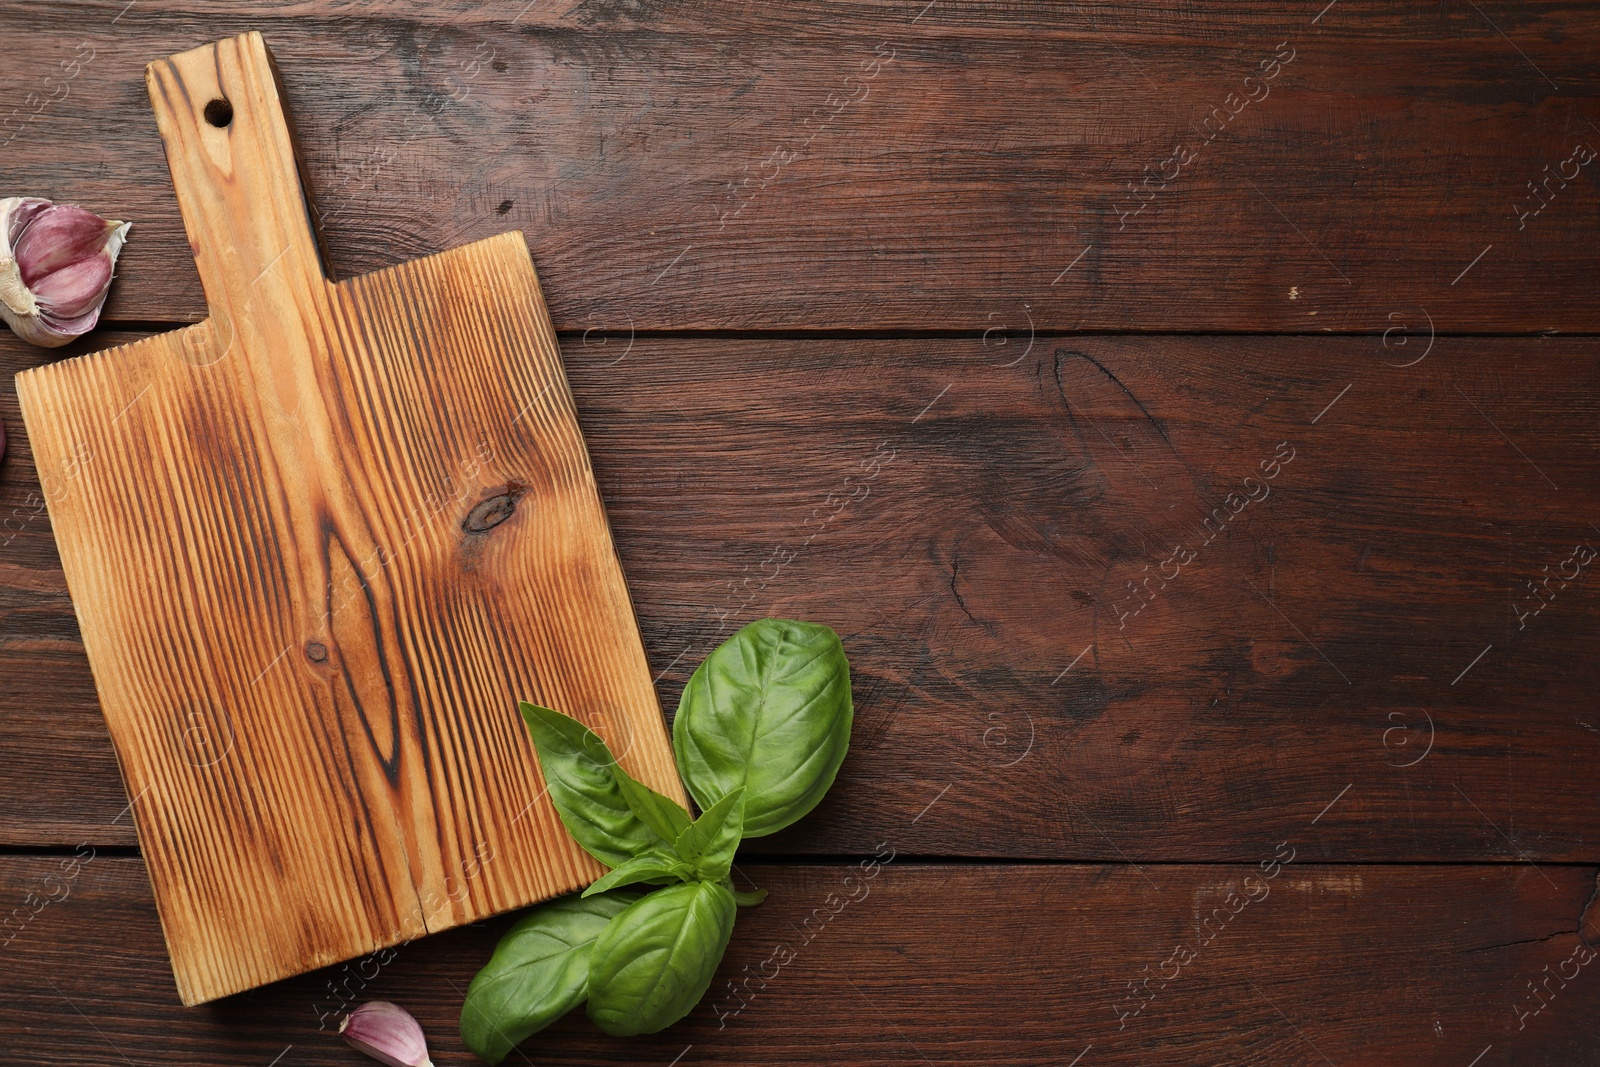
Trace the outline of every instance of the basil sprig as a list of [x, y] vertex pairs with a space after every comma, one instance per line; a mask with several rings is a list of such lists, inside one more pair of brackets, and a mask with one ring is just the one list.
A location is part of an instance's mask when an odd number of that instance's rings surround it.
[[[498, 1064], [521, 1042], [586, 1000], [589, 1015], [605, 1032], [619, 1036], [654, 1033], [683, 1018], [706, 993], [729, 941], [737, 905], [759, 904], [766, 890], [734, 891], [729, 873], [739, 841], [776, 832], [811, 811], [834, 781], [847, 750], [853, 716], [848, 663], [838, 635], [825, 625], [766, 618], [741, 629], [700, 664], [684, 691], [672, 730], [679, 772], [702, 813], [696, 818], [672, 800], [629, 776], [600, 737], [574, 718], [537, 705], [521, 703], [552, 802], [563, 824], [580, 846], [611, 869], [585, 891], [538, 906], [511, 928], [468, 990], [460, 1026], [466, 1046], [489, 1064]], [[660, 887], [642, 896], [624, 887], [642, 883]]]

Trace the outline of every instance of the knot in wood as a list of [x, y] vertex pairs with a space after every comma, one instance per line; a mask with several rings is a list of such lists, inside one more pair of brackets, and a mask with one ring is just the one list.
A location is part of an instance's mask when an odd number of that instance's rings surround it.
[[509, 487], [505, 492], [488, 498], [477, 504], [468, 514], [463, 523], [463, 529], [470, 533], [483, 533], [501, 524], [513, 514], [523, 490], [518, 487]]

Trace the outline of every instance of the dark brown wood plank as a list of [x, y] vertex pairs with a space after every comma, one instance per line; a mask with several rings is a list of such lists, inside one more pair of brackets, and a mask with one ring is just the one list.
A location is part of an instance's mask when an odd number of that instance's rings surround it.
[[[1579, 922], [1596, 884], [1589, 868], [1315, 866], [1298, 857], [1269, 879], [1257, 863], [1231, 867], [917, 866], [900, 860], [878, 867], [871, 879], [852, 866], [745, 866], [742, 873], [772, 890], [762, 907], [742, 910], [729, 950], [708, 998], [682, 1023], [655, 1037], [608, 1039], [578, 1013], [531, 1040], [508, 1064], [1044, 1063], [1116, 1064], [1183, 1063], [1495, 1065], [1600, 1063], [1591, 1023], [1600, 999], [1593, 942], [1600, 927]], [[0, 979], [0, 1025], [12, 1065], [245, 1064], [351, 1065], [359, 1060], [333, 1032], [342, 1008], [371, 998], [397, 1000], [423, 1021], [437, 1065], [473, 1063], [458, 1042], [456, 1023], [464, 990], [508, 919], [436, 935], [381, 955], [189, 1010], [177, 1006], [142, 865], [137, 859], [94, 858], [66, 879], [57, 857], [0, 859], [0, 898], [25, 915], [49, 897], [62, 897], [14, 927]], [[1261, 859], [1289, 855], [1318, 831], [1303, 825], [1285, 847], [1260, 837]], [[887, 858], [912, 813], [882, 828]]]
[[[763, 850], [818, 855], [870, 852], [885, 826], [942, 797], [897, 840], [906, 854], [1106, 860], [1250, 860], [1257, 846], [1239, 828], [1277, 839], [1318, 816], [1309, 860], [1596, 860], [1600, 826], [1592, 792], [1600, 746], [1593, 696], [1597, 577], [1572, 548], [1598, 548], [1600, 341], [1572, 339], [1398, 339], [1089, 337], [1000, 348], [973, 341], [570, 340], [563, 355], [655, 672], [669, 710], [694, 663], [738, 624], [769, 613], [819, 620], [840, 630], [854, 665], [858, 724], [852, 753], [825, 804]], [[0, 555], [1, 740], [10, 765], [0, 784], [0, 839], [16, 844], [132, 841], [114, 771], [44, 517], [24, 522]], [[0, 514], [23, 512], [35, 484], [26, 442], [17, 436], [0, 478]], [[4, 372], [39, 358], [4, 348]], [[15, 436], [14, 399], [5, 391], [0, 406]]]
[[518, 226], [527, 232], [560, 329], [840, 327], [1373, 331], [1431, 320], [1440, 331], [1596, 331], [1600, 322], [1591, 282], [1600, 263], [1596, 207], [1596, 71], [1600, 10], [1581, 2], [1398, 5], [1381, 0], [1288, 5], [1240, 0], [1175, 10], [908, 2], [755, 4], [590, 1], [552, 7], [478, 3], [228, 4], [225, 11], [171, 0], [79, 4], [66, 30], [59, 8], [16, 0], [0, 5], [11, 60], [0, 74], [0, 97], [13, 111], [3, 171], [7, 189], [76, 202], [136, 222], [108, 314], [130, 321], [199, 317], [203, 306], [142, 83], [146, 61], [247, 29], [263, 30], [280, 58], [336, 269], [357, 274]]

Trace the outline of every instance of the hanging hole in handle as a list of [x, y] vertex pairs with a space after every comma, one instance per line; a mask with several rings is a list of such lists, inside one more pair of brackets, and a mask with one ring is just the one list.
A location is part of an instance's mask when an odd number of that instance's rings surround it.
[[233, 118], [233, 109], [231, 104], [226, 98], [217, 98], [206, 104], [203, 110], [203, 114], [207, 122], [215, 127], [222, 128], [229, 126]]

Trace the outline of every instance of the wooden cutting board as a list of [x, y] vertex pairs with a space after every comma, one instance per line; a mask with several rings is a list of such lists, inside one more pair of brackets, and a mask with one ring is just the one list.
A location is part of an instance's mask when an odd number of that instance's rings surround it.
[[19, 374], [18, 392], [91, 667], [130, 798], [182, 1000], [192, 1005], [563, 893], [604, 871], [569, 839], [549, 803], [515, 701], [526, 698], [580, 717], [609, 740], [632, 773], [683, 802], [658, 701], [525, 238], [515, 231], [337, 284], [323, 270], [272, 57], [256, 32], [150, 64], [146, 79], [211, 315], [190, 328]]

